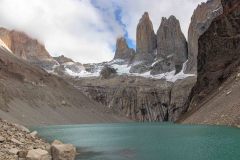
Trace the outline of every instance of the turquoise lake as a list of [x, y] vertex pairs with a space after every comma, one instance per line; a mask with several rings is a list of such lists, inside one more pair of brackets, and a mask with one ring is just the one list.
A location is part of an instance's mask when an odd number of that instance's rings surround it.
[[81, 153], [77, 158], [79, 160], [240, 160], [240, 129], [221, 126], [184, 125], [154, 123], [129, 123], [125, 124], [108, 124], [86, 125], [49, 126], [45, 127], [32, 128], [37, 130], [42, 137], [49, 141], [55, 140], [56, 139], [61, 140], [66, 143], [70, 143], [76, 145]]

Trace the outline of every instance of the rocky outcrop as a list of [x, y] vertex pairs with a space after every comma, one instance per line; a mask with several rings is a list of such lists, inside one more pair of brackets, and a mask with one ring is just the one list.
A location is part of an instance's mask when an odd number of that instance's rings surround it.
[[11, 50], [17, 56], [27, 60], [45, 59], [47, 59], [51, 58], [51, 57], [45, 48], [38, 40], [30, 38], [29, 36], [22, 32], [19, 32], [14, 30], [10, 31], [4, 28], [0, 28], [0, 39], [2, 39], [5, 43]]
[[210, 0], [205, 3], [203, 3], [196, 8], [191, 19], [191, 22], [189, 27], [188, 36], [188, 62], [186, 72], [189, 73], [196, 73], [197, 71], [197, 59], [199, 47], [198, 44], [199, 37], [208, 29], [211, 24], [213, 20], [213, 19], [222, 14], [223, 11], [221, 3], [221, 0]]
[[[178, 68], [178, 70], [181, 70], [183, 64], [187, 59], [187, 42], [185, 37], [181, 30], [179, 20], [177, 20], [175, 16], [170, 16], [168, 19], [164, 17], [162, 19], [161, 24], [157, 32], [157, 58], [161, 60], [162, 61], [167, 62], [171, 65], [164, 65], [167, 67], [158, 67], [156, 66], [159, 73], [162, 73], [171, 71], [175, 69], [176, 68]], [[162, 62], [160, 66], [164, 66]], [[154, 73], [156, 74], [156, 69], [154, 69], [155, 71]]]
[[76, 147], [75, 147], [71, 144], [64, 144], [61, 142], [56, 140], [52, 143], [51, 147], [52, 159], [55, 160], [74, 160], [76, 156]]
[[154, 53], [157, 47], [157, 42], [152, 23], [147, 12], [146, 11], [140, 20], [137, 27], [136, 40], [136, 54], [134, 59], [135, 63], [137, 61], [152, 61], [154, 58]]
[[[0, 146], [0, 159], [2, 160], [23, 158], [23, 159], [27, 157], [28, 154], [28, 160], [36, 160], [32, 157], [40, 157], [40, 156], [48, 158], [49, 154], [47, 150], [49, 150], [50, 146], [49, 144], [37, 137], [32, 137], [30, 134], [29, 130], [22, 126], [10, 123], [6, 121], [0, 119], [0, 134], [2, 138], [1, 137]], [[41, 153], [32, 155], [37, 150], [31, 151], [35, 148], [42, 151]], [[44, 152], [44, 154], [40, 154], [43, 153]]]
[[13, 30], [11, 30], [11, 31], [4, 28], [0, 28], [0, 39], [2, 39], [2, 40], [12, 52], [12, 53], [20, 58], [21, 58], [41, 67], [47, 70], [50, 70], [53, 66], [57, 64], [58, 63], [54, 60], [52, 58], [48, 52], [43, 44], [42, 44], [37, 40], [32, 38], [25, 34], [25, 33]]
[[[240, 1], [230, 0], [227, 1], [223, 0], [222, 1], [224, 9], [224, 13], [213, 20], [212, 23], [205, 33], [199, 38], [198, 67], [198, 74], [197, 83], [194, 88], [193, 95], [192, 104], [196, 104], [208, 95], [212, 91], [226, 80], [237, 68], [240, 64], [240, 19], [239, 15], [240, 11]], [[194, 108], [191, 104], [189, 108]]]
[[117, 71], [113, 68], [112, 68], [107, 65], [105, 66], [104, 67], [101, 71], [100, 73], [100, 77], [103, 79], [107, 79], [111, 77], [112, 77], [117, 74]]
[[[73, 145], [69, 144], [64, 144], [56, 139], [51, 145], [39, 138], [35, 133], [37, 133], [36, 131], [31, 133], [30, 133], [28, 129], [23, 126], [17, 124], [13, 124], [1, 119], [0, 120], [0, 129], [1, 127], [0, 134], [0, 159], [3, 160], [53, 160], [67, 160], [74, 160], [76, 155], [76, 149]], [[33, 135], [34, 132], [34, 137]]]
[[38, 149], [33, 149], [29, 151], [28, 152], [28, 153], [26, 157], [26, 160], [50, 160], [52, 159], [48, 152], [46, 150]]
[[180, 24], [176, 17], [171, 16], [167, 19], [162, 17], [162, 21], [156, 36], [153, 29], [152, 22], [150, 21], [148, 13], [144, 13], [144, 14], [139, 23], [137, 27], [137, 49], [131, 65], [130, 73], [143, 73], [149, 71], [154, 75], [169, 72], [175, 70], [176, 74], [180, 72], [183, 64], [187, 59], [188, 50], [187, 49], [187, 42], [181, 30]]
[[146, 114], [145, 121], [175, 121], [186, 111], [185, 104], [187, 102], [189, 93], [190, 93], [192, 87], [195, 83], [195, 77], [190, 77], [183, 80], [178, 80], [175, 84], [162, 80], [157, 80], [138, 77], [121, 76], [105, 80], [93, 79], [78, 79], [73, 82], [82, 92], [90, 98], [112, 109], [116, 112], [124, 116], [126, 116], [134, 120], [141, 120], [141, 111], [142, 109], [146, 110]]
[[125, 38], [123, 37], [121, 37], [117, 39], [116, 48], [114, 59], [120, 59], [125, 60], [129, 62], [131, 60], [135, 53], [135, 50], [128, 47], [128, 45]]

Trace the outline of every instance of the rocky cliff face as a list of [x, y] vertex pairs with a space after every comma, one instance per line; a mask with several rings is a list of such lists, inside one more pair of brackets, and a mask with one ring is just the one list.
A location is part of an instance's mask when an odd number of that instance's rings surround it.
[[196, 73], [197, 71], [197, 66], [198, 46], [198, 42], [199, 38], [209, 27], [214, 18], [215, 18], [219, 15], [222, 14], [223, 11], [221, 3], [221, 0], [210, 0], [205, 3], [203, 3], [196, 8], [191, 19], [191, 22], [189, 27], [188, 36], [188, 63], [186, 71], [188, 73]]
[[125, 38], [123, 37], [121, 37], [117, 39], [116, 48], [114, 59], [121, 59], [129, 62], [133, 57], [135, 53], [135, 50], [128, 47], [128, 45]]
[[51, 58], [51, 57], [45, 48], [40, 42], [35, 39], [30, 38], [29, 36], [22, 32], [19, 32], [14, 30], [10, 31], [4, 28], [0, 28], [0, 37], [5, 43], [12, 51], [17, 56], [27, 60], [43, 59], [47, 59]]
[[237, 68], [240, 64], [240, 19], [239, 15], [240, 11], [240, 1], [236, 1], [232, 0], [225, 1], [223, 0], [224, 8], [224, 13], [213, 20], [212, 23], [205, 33], [199, 38], [198, 67], [198, 74], [197, 83], [194, 89], [194, 95], [195, 95], [193, 99], [199, 101], [205, 97], [213, 90], [225, 81]]
[[[176, 70], [176, 73], [180, 72], [182, 68], [183, 63], [187, 60], [187, 44], [186, 39], [182, 33], [179, 21], [173, 16], [171, 16], [167, 19], [162, 17], [162, 21], [156, 36], [154, 32], [152, 23], [149, 17], [148, 13], [144, 13], [138, 24], [137, 29], [137, 46], [136, 53], [133, 59], [133, 64], [130, 70], [131, 73], [142, 73], [150, 71], [152, 75], [164, 73]], [[156, 60], [157, 57], [157, 62]]]
[[41, 44], [38, 40], [34, 39], [33, 39], [24, 33], [13, 30], [11, 31], [4, 28], [0, 28], [0, 38], [8, 47], [12, 52], [14, 54], [20, 58], [24, 59], [43, 68], [48, 69], [52, 68], [53, 65], [57, 64], [56, 61], [54, 61], [46, 49], [44, 45]]
[[175, 70], [176, 67], [177, 72], [181, 71], [183, 63], [187, 60], [187, 52], [188, 54], [187, 47], [187, 42], [185, 37], [181, 30], [180, 24], [178, 20], [177, 20], [175, 16], [170, 16], [168, 19], [164, 17], [162, 19], [161, 24], [157, 32], [157, 58], [159, 59], [159, 63], [157, 63], [154, 67], [153, 74], [157, 74], [167, 72], [174, 70]]
[[224, 12], [212, 21], [212, 23], [204, 34], [199, 39], [198, 67], [198, 74], [197, 83], [194, 88], [192, 94], [189, 109], [193, 111], [184, 121], [184, 123], [218, 124], [225, 125], [232, 125], [240, 127], [240, 112], [239, 108], [240, 100], [239, 98], [240, 94], [240, 27], [240, 0], [222, 0], [223, 8]]
[[186, 111], [185, 104], [192, 87], [195, 83], [195, 77], [190, 77], [186, 79], [177, 81], [175, 84], [162, 80], [157, 80], [138, 77], [120, 76], [109, 79], [102, 80], [94, 78], [92, 79], [77, 79], [73, 80], [74, 85], [78, 88], [90, 98], [112, 109], [116, 112], [124, 116], [126, 116], [134, 120], [140, 120], [141, 116], [141, 110], [143, 107], [146, 111], [146, 121], [175, 121]]
[[136, 55], [134, 59], [136, 61], [146, 61], [153, 60], [154, 56], [154, 51], [156, 50], [157, 46], [157, 42], [152, 23], [147, 12], [145, 12], [139, 22], [138, 27], [137, 25], [136, 42], [137, 47], [136, 50]]

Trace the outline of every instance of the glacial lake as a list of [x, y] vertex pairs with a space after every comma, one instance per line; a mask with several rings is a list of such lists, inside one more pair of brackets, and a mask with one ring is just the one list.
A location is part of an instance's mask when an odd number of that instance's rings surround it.
[[38, 131], [40, 136], [51, 142], [56, 139], [58, 139], [66, 143], [70, 143], [75, 145], [81, 153], [77, 158], [79, 160], [240, 160], [240, 129], [221, 126], [188, 125], [179, 125], [168, 123], [127, 123], [125, 124], [108, 124], [86, 125], [49, 126], [45, 127], [35, 127], [33, 129]]

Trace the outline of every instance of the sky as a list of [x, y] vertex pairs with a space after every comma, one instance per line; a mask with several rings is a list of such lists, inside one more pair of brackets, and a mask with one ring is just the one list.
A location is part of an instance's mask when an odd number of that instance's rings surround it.
[[130, 47], [135, 48], [136, 34], [136, 28], [140, 18], [145, 11], [148, 12], [153, 23], [155, 33], [160, 25], [162, 17], [168, 17], [171, 15], [175, 15], [180, 21], [183, 33], [187, 36], [188, 27], [191, 19], [192, 14], [197, 5], [207, 0], [0, 0], [0, 26], [7, 28], [25, 32], [32, 37], [38, 39], [41, 43], [45, 45], [47, 49], [52, 56], [57, 56], [64, 55], [76, 61], [83, 63], [93, 63], [107, 61], [111, 60], [114, 56], [116, 39], [121, 36], [125, 36]]

